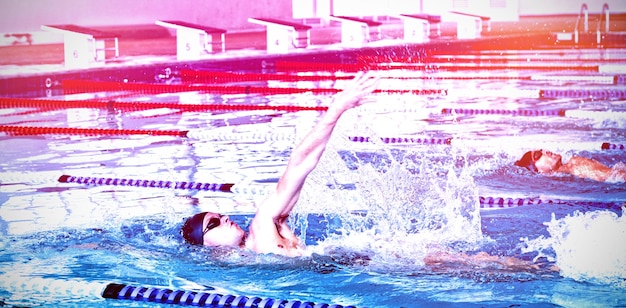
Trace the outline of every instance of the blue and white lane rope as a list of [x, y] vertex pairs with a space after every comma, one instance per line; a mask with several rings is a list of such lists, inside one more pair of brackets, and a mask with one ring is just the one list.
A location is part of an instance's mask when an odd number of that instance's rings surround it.
[[[57, 180], [62, 183], [73, 183], [89, 185], [100, 185], [123, 186], [151, 188], [183, 189], [192, 190], [200, 190], [231, 193], [247, 195], [266, 195], [275, 189], [270, 186], [266, 186], [252, 189], [252, 188], [233, 189], [238, 185], [230, 183], [211, 183], [178, 182], [151, 180], [110, 178], [100, 177], [79, 177], [64, 175]], [[517, 198], [489, 197], [479, 196], [480, 208], [503, 208], [537, 204], [567, 204], [584, 202], [591, 203], [604, 203], [602, 202], [596, 202], [578, 201], [554, 199], [528, 198]]]
[[106, 286], [102, 293], [102, 298], [126, 300], [141, 301], [188, 306], [224, 308], [235, 307], [278, 308], [278, 307], [287, 308], [355, 308], [355, 306], [344, 306], [336, 304], [332, 304], [305, 302], [294, 300], [290, 301], [281, 299], [265, 298], [229, 295], [225, 295], [214, 293], [164, 289], [149, 287], [141, 287], [110, 283]]
[[455, 89], [448, 89], [446, 93], [449, 96], [457, 96], [461, 97], [468, 96], [476, 97], [478, 95], [482, 97], [507, 97], [532, 98], [555, 99], [569, 98], [576, 99], [622, 99], [626, 98], [626, 90], [622, 89], [624, 87], [615, 87], [617, 88], [601, 89], [539, 89], [541, 90], [509, 89], [505, 90], [497, 89], [492, 90], [486, 89], [482, 89], [478, 92], [465, 89], [461, 90]]
[[280, 141], [295, 142], [300, 139], [294, 134], [272, 133], [237, 133], [225, 131], [218, 131], [199, 129], [192, 129], [187, 132], [186, 137], [188, 138], [200, 140], [225, 141]]
[[623, 82], [623, 75], [583, 75], [579, 76], [565, 75], [531, 75], [529, 80], [535, 81], [558, 82], [580, 82], [602, 84], [619, 84], [619, 82]]
[[578, 98], [582, 99], [587, 98], [601, 99], [618, 98], [626, 98], [626, 90], [619, 88], [614, 89], [567, 89], [565, 90], [559, 89], [539, 90], [539, 98]]
[[125, 178], [80, 176], [62, 175], [57, 180], [61, 183], [70, 183], [82, 184], [88, 186], [122, 186], [127, 187], [150, 188], [172, 189], [205, 191], [233, 193], [243, 195], [266, 195], [275, 190], [271, 187], [263, 186], [256, 187], [254, 186], [242, 186], [231, 183], [207, 183], [197, 182], [175, 181], [154, 180]]
[[375, 139], [371, 137], [361, 136], [349, 136], [348, 139], [353, 142], [380, 142], [388, 144], [412, 144], [435, 145], [450, 145], [452, 138], [446, 138], [424, 137], [381, 137]]
[[317, 303], [292, 300], [226, 295], [216, 293], [175, 290], [165, 288], [138, 286], [131, 286], [125, 284], [52, 279], [35, 277], [4, 276], [0, 278], [0, 286], [10, 292], [23, 292], [36, 293], [57, 296], [64, 296], [88, 298], [97, 298], [138, 301], [165, 304], [188, 306], [220, 308], [248, 307], [265, 308], [286, 307], [297, 308], [357, 308], [353, 306], [344, 306], [336, 304]]
[[604, 142], [606, 143], [602, 143], [601, 148], [601, 149], [606, 150], [626, 150], [626, 145], [624, 144], [615, 144]]
[[526, 116], [530, 117], [535, 116], [545, 116], [562, 117], [577, 118], [599, 120], [622, 120], [626, 119], [626, 112], [612, 111], [599, 111], [575, 109], [569, 110], [562, 109], [548, 110], [531, 110], [527, 109], [525, 110], [503, 109], [477, 109], [455, 108], [443, 108], [441, 112], [443, 114], [481, 115], [499, 115], [522, 116]]
[[[411, 144], [412, 145], [456, 145], [458, 144], [467, 147], [491, 148], [502, 144], [502, 140], [498, 139], [490, 140], [477, 140], [453, 138], [421, 137], [379, 137], [375, 138], [366, 136], [349, 136], [347, 140], [354, 142], [359, 142], [363, 143], [370, 142], [374, 143], [378, 142], [393, 145]], [[579, 142], [574, 147], [568, 142], [554, 142], [548, 146], [551, 147], [558, 147], [565, 146], [568, 148], [583, 150], [626, 150], [626, 144], [618, 144], [606, 142]]]
[[489, 197], [479, 196], [480, 209], [487, 209], [510, 208], [531, 205], [549, 205], [553, 204], [574, 205], [586, 205], [607, 207], [614, 206], [618, 207], [621, 205], [626, 204], [626, 201], [615, 201], [611, 202], [601, 201], [592, 201], [570, 200], [554, 199], [532, 198], [516, 198], [494, 197]]
[[97, 186], [102, 185], [119, 186], [138, 187], [153, 188], [178, 189], [212, 191], [230, 192], [232, 187], [235, 184], [227, 183], [212, 183], [190, 182], [183, 181], [179, 182], [158, 180], [133, 179], [127, 178], [86, 177], [66, 175], [63, 175], [58, 178], [58, 182], [65, 183], [73, 183]]

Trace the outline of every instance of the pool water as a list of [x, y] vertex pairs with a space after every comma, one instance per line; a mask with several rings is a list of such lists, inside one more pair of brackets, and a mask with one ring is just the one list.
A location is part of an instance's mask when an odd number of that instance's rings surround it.
[[[381, 89], [445, 89], [448, 95], [374, 94], [374, 102], [345, 113], [318, 168], [310, 175], [290, 222], [312, 254], [295, 259], [219, 248], [188, 247], [178, 232], [184, 218], [202, 211], [221, 212], [247, 227], [258, 203], [277, 182], [296, 143], [322, 115], [319, 111], [228, 110], [182, 111], [171, 108], [154, 109], [13, 107], [1, 109], [0, 124], [24, 126], [195, 131], [195, 137], [141, 135], [7, 134], [1, 135], [0, 236], [0, 303], [8, 305], [81, 307], [160, 306], [152, 303], [105, 299], [79, 290], [85, 285], [115, 283], [364, 307], [515, 306], [626, 306], [626, 225], [621, 208], [626, 196], [625, 182], [597, 182], [566, 176], [540, 176], [512, 165], [525, 151], [540, 148], [563, 154], [565, 160], [575, 154], [593, 158], [610, 166], [626, 161], [623, 149], [601, 150], [601, 143], [626, 144], [625, 97], [539, 98], [539, 90], [585, 89], [624, 92], [624, 84], [609, 83], [602, 77], [620, 75], [614, 72], [557, 71], [546, 69], [488, 69], [486, 64], [473, 70], [382, 71]], [[326, 94], [246, 95], [209, 94], [199, 91], [147, 94], [116, 92], [53, 94], [40, 99], [117, 101], [147, 103], [279, 105], [284, 106], [327, 106], [332, 98]], [[542, 62], [617, 67], [626, 63], [625, 53], [594, 50], [480, 53], [467, 56], [472, 61]], [[199, 190], [58, 183], [60, 175], [87, 177], [236, 184], [232, 193]], [[585, 110], [584, 116], [522, 115], [475, 113], [463, 114], [460, 110]], [[311, 82], [247, 82], [251, 86], [344, 88], [348, 80]], [[494, 208], [479, 201], [486, 198], [532, 198], [546, 202]], [[414, 142], [391, 142], [383, 138], [421, 138], [451, 140], [450, 145]], [[521, 263], [507, 266], [488, 258], [462, 258], [486, 254], [500, 258], [515, 257]], [[450, 255], [450, 260], [433, 264], [425, 262], [433, 255]], [[446, 107], [460, 112], [443, 113]]]

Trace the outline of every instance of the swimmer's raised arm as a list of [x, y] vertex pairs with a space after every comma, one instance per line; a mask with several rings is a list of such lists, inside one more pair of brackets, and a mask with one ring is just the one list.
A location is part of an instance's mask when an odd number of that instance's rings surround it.
[[263, 205], [265, 211], [276, 219], [288, 216], [298, 198], [303, 185], [307, 176], [311, 173], [318, 163], [325, 149], [333, 131], [341, 115], [347, 110], [360, 105], [364, 102], [363, 97], [373, 92], [377, 88], [379, 78], [374, 77], [372, 73], [361, 73], [356, 74], [352, 85], [335, 95], [327, 111], [320, 120], [293, 151], [285, 171], [278, 183], [276, 190], [275, 200]]
[[187, 242], [196, 245], [245, 247], [258, 253], [272, 253], [289, 256], [302, 256], [305, 252], [302, 245], [286, 223], [288, 216], [298, 199], [306, 178], [317, 165], [325, 149], [338, 120], [346, 110], [360, 105], [366, 102], [363, 98], [374, 91], [379, 80], [370, 73], [358, 73], [349, 87], [334, 96], [332, 103], [326, 112], [312, 130], [293, 151], [283, 175], [279, 180], [275, 191], [269, 194], [267, 198], [259, 204], [256, 214], [250, 224], [247, 236], [243, 230], [226, 216], [208, 212], [199, 213], [187, 219], [181, 229], [183, 236]]

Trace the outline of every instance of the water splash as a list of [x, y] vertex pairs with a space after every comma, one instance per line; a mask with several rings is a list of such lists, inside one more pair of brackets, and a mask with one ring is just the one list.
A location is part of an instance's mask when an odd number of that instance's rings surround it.
[[[348, 251], [369, 251], [375, 264], [424, 266], [424, 258], [435, 249], [445, 250], [451, 248], [460, 251], [476, 250], [484, 240], [482, 236], [477, 189], [464, 153], [457, 148], [437, 149], [421, 149], [414, 151], [409, 148], [396, 152], [382, 145], [371, 156], [372, 162], [361, 161], [355, 170], [350, 170], [337, 152], [335, 148], [349, 148], [331, 142], [332, 146], [313, 173], [309, 177], [302, 192], [299, 203], [295, 210], [296, 214], [321, 213], [337, 218], [329, 219], [329, 235], [314, 248], [318, 251], [338, 246]], [[339, 179], [352, 181], [354, 189], [336, 189]], [[336, 139], [343, 140], [340, 133]], [[379, 160], [377, 156], [386, 156]]]
[[522, 252], [538, 252], [536, 259], [544, 257], [553, 262], [559, 267], [561, 275], [580, 281], [609, 284], [622, 288], [626, 288], [626, 245], [624, 241], [626, 234], [626, 207], [623, 207], [621, 216], [608, 210], [594, 211], [583, 213], [579, 211], [560, 219], [556, 219], [553, 213], [551, 221], [545, 223], [550, 237], [541, 236], [535, 239], [521, 238], [526, 247], [522, 247]]

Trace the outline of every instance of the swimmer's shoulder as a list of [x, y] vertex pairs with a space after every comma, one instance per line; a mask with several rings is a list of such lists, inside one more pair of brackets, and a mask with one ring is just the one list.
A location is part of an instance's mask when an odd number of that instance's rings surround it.
[[598, 181], [604, 181], [609, 175], [612, 170], [611, 168], [595, 160], [588, 158], [577, 156], [573, 156], [566, 164], [562, 165], [559, 171], [571, 174], [579, 177], [586, 178]]
[[245, 245], [246, 248], [258, 253], [271, 254], [277, 254], [292, 257], [306, 255], [306, 251], [301, 246], [297, 240], [285, 238], [280, 234], [276, 225], [271, 218], [255, 217], [250, 225], [249, 232]]

